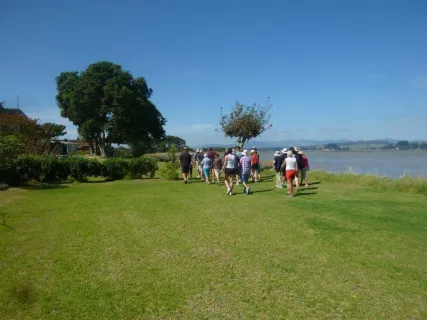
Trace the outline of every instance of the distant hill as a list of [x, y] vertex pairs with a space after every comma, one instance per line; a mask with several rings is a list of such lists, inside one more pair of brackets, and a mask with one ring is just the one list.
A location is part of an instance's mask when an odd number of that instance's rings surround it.
[[[399, 140], [388, 138], [383, 139], [361, 140], [348, 140], [344, 139], [332, 140], [317, 140], [299, 139], [291, 140], [269, 141], [255, 140], [251, 141], [244, 146], [248, 149], [255, 145], [259, 149], [272, 149], [277, 150], [291, 146], [308, 147], [319, 147], [330, 144], [335, 144], [341, 147], [346, 148], [353, 150], [379, 148], [386, 145], [393, 144], [397, 143]], [[205, 148], [212, 147], [218, 149], [226, 148], [227, 147], [232, 146], [232, 144], [225, 145], [223, 144], [202, 144], [194, 147], [201, 148]]]

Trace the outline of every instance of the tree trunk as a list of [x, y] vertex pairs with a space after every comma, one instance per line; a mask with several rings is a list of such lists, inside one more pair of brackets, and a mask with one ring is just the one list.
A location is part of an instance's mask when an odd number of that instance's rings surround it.
[[90, 147], [90, 153], [92, 154], [96, 154], [95, 146], [94, 145], [93, 140], [89, 140], [87, 141]]
[[245, 143], [246, 143], [246, 139], [242, 138], [239, 138], [237, 142], [238, 142], [239, 146], [241, 149], [242, 151]]

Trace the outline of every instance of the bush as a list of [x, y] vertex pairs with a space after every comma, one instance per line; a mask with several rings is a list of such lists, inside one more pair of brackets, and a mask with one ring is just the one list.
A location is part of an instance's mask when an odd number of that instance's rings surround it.
[[178, 148], [174, 145], [172, 145], [169, 150], [168, 153], [168, 161], [166, 162], [164, 167], [160, 169], [160, 176], [165, 179], [170, 180], [177, 180], [179, 177], [178, 171], [180, 167], [180, 166], [177, 155]]
[[120, 158], [107, 158], [103, 163], [103, 164], [105, 168], [104, 177], [105, 177], [109, 180], [118, 180], [122, 179], [128, 174], [129, 170], [129, 165], [128, 161], [125, 160]]
[[151, 158], [139, 157], [141, 158], [137, 158], [129, 160], [129, 172], [130, 178], [135, 179], [139, 179], [143, 177], [144, 176], [148, 176], [149, 178], [153, 178], [155, 174], [155, 173], [158, 169], [158, 166], [157, 161]]
[[69, 172], [69, 175], [74, 179], [78, 181], [86, 181], [87, 177], [91, 175], [90, 165], [90, 161], [82, 156], [81, 156], [74, 155], [66, 157], [63, 161], [68, 168]]
[[0, 183], [0, 191], [7, 190], [9, 187], [9, 185], [2, 183]]
[[4, 182], [10, 185], [19, 185], [21, 182], [21, 177], [16, 167], [16, 161], [18, 157], [23, 151], [23, 146], [21, 142], [17, 137], [13, 136], [0, 136], [0, 182]]
[[69, 175], [69, 167], [65, 161], [53, 155], [47, 156], [39, 156], [41, 163], [41, 173], [39, 181], [49, 183], [58, 183], [62, 181], [67, 179]]

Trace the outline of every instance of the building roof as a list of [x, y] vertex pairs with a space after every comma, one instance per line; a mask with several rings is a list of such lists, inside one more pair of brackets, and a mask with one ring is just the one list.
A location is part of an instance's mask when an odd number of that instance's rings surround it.
[[23, 111], [21, 109], [17, 108], [8, 108], [2, 107], [0, 104], [0, 113], [14, 115], [22, 115], [26, 117], [27, 117]]

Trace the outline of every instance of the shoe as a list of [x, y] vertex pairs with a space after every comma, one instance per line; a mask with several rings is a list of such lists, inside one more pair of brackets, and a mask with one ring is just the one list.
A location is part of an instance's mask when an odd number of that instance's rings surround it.
[[281, 185], [280, 184], [279, 189], [282, 189], [284, 187]]
[[229, 194], [231, 191], [231, 189], [227, 189], [226, 195], [230, 195]]
[[305, 187], [308, 187], [309, 186], [307, 182], [305, 185]]
[[246, 193], [248, 196], [250, 193], [250, 188], [247, 188]]
[[188, 183], [187, 180], [184, 180], [184, 184], [187, 184]]
[[289, 198], [293, 198], [293, 195], [289, 194], [288, 196]]

